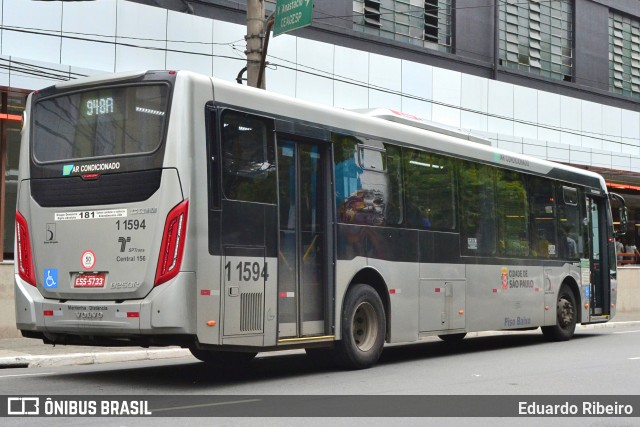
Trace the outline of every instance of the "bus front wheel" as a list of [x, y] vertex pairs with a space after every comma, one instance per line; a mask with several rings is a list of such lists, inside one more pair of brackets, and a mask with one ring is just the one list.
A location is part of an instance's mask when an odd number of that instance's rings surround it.
[[549, 341], [566, 341], [572, 338], [574, 334], [577, 321], [577, 309], [574, 295], [568, 286], [562, 286], [560, 289], [557, 301], [556, 310], [556, 324], [552, 326], [544, 326], [541, 328], [544, 335]]
[[370, 367], [377, 362], [382, 352], [386, 333], [386, 320], [382, 302], [378, 294], [371, 286], [364, 284], [356, 284], [349, 290], [344, 301], [341, 324], [342, 339], [336, 343], [335, 351], [337, 362], [343, 367], [350, 369], [362, 369]]

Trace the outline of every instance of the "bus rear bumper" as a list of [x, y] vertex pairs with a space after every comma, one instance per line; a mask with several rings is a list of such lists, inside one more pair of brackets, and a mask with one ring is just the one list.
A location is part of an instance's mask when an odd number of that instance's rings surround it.
[[188, 309], [194, 304], [195, 280], [195, 272], [182, 272], [173, 280], [154, 288], [144, 299], [119, 301], [85, 300], [63, 301], [55, 299], [45, 299], [37, 288], [26, 283], [15, 274], [16, 327], [28, 336], [32, 336], [39, 332], [48, 335], [135, 337], [162, 335], [195, 335], [195, 310]]

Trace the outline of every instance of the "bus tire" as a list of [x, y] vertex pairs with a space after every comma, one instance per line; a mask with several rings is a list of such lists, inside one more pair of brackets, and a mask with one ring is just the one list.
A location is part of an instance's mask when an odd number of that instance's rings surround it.
[[207, 364], [234, 365], [242, 365], [251, 362], [257, 354], [257, 352], [246, 352], [226, 351], [206, 350], [194, 348], [189, 348], [192, 355], [199, 360]]
[[336, 361], [341, 367], [349, 369], [362, 369], [370, 367], [377, 362], [382, 352], [386, 333], [386, 319], [383, 304], [378, 294], [371, 286], [364, 284], [355, 284], [348, 292], [344, 300], [341, 325], [342, 339], [336, 342], [335, 353]]
[[556, 324], [552, 326], [543, 326], [541, 329], [544, 336], [550, 341], [566, 341], [572, 338], [574, 334], [577, 322], [577, 309], [574, 295], [568, 286], [563, 285], [560, 289], [558, 296], [556, 307]]
[[439, 335], [437, 336], [443, 341], [449, 343], [453, 343], [462, 341], [465, 337], [467, 333], [453, 333], [455, 334]]

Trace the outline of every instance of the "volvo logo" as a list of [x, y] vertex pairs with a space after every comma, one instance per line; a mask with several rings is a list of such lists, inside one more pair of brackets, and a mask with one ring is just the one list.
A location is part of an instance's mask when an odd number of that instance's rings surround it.
[[103, 317], [103, 313], [101, 312], [75, 312], [76, 317], [79, 319], [102, 319]]

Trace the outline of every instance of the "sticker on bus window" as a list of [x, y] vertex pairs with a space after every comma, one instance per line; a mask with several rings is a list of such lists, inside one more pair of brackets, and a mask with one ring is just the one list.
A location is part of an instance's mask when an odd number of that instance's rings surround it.
[[477, 239], [475, 238], [469, 238], [467, 239], [468, 243], [468, 249], [471, 250], [477, 250]]
[[551, 245], [548, 245], [548, 254], [551, 255], [556, 255], [556, 247], [557, 246], [549, 244]]
[[581, 272], [581, 281], [583, 286], [589, 286], [590, 284], [590, 264], [589, 259], [582, 259], [580, 260]]
[[127, 217], [127, 209], [110, 209], [106, 210], [82, 211], [54, 213], [54, 217], [55, 221], [82, 220], [101, 219], [120, 218]]

